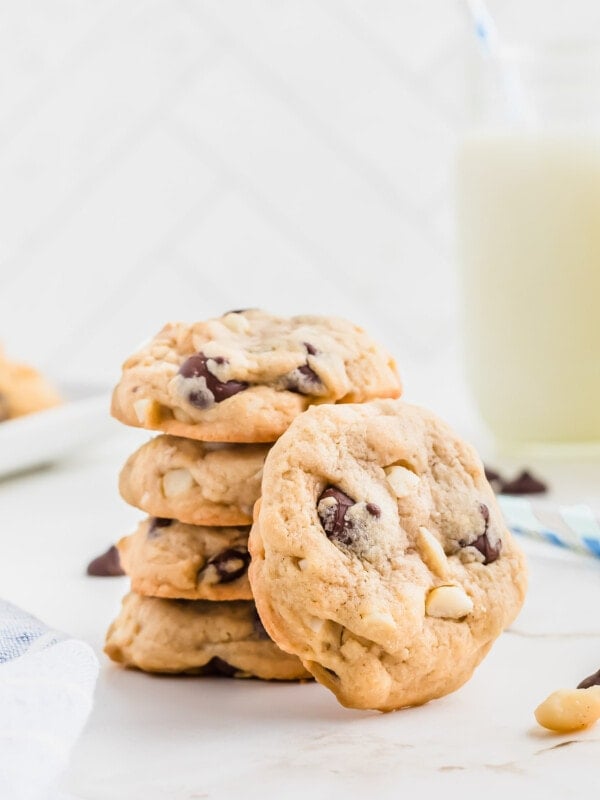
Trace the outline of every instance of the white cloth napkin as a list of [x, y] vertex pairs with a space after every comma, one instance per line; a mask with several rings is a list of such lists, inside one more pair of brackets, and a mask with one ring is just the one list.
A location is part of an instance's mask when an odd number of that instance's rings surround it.
[[91, 709], [98, 670], [98, 662], [90, 646], [49, 628], [37, 619], [8, 603], [0, 600], [0, 799], [5, 800], [47, 800], [64, 797], [53, 787], [56, 779], [66, 766], [71, 748], [81, 731]]

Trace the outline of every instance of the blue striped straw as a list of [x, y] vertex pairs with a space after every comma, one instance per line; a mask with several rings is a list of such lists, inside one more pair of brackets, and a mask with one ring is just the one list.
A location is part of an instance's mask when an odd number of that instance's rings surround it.
[[511, 59], [506, 58], [506, 49], [500, 36], [495, 22], [483, 0], [466, 0], [466, 4], [470, 13], [474, 27], [474, 31], [483, 57], [487, 59], [493, 59], [500, 75], [503, 88], [513, 120], [519, 122], [526, 122], [530, 124], [534, 121], [534, 110], [527, 98], [523, 81], [518, 65]]
[[[555, 546], [594, 556], [600, 558], [600, 518], [589, 505], [583, 504], [566, 506], [540, 501], [532, 502], [526, 498], [500, 495], [498, 500], [508, 526], [514, 533], [535, 538]], [[547, 524], [550, 518], [552, 524]]]

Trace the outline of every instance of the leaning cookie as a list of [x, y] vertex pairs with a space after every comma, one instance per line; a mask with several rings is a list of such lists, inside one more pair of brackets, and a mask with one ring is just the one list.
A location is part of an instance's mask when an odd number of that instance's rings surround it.
[[252, 596], [247, 574], [250, 558], [247, 548], [248, 528], [206, 527], [187, 525], [171, 519], [159, 518], [149, 518], [142, 522], [135, 533], [120, 540], [118, 546], [121, 566], [130, 577], [133, 591], [142, 595], [170, 598], [179, 598], [213, 600], [251, 600]]
[[424, 703], [453, 691], [466, 682], [502, 630], [516, 618], [527, 588], [524, 557], [506, 528], [476, 452], [431, 413], [399, 401], [378, 401], [363, 405], [314, 407], [297, 419], [271, 450], [265, 463], [261, 498], [250, 537], [250, 580], [260, 616], [269, 634], [284, 649], [299, 656], [316, 678], [334, 692], [342, 705], [387, 710]]
[[124, 598], [121, 611], [107, 633], [105, 651], [111, 659], [126, 666], [159, 673], [222, 674], [238, 678], [255, 677], [267, 680], [296, 680], [310, 677], [297, 658], [281, 651], [269, 638], [262, 626], [252, 602], [239, 601], [223, 603], [203, 601], [169, 600], [139, 596], [131, 592]]
[[168, 324], [142, 349], [125, 361], [122, 377], [113, 394], [112, 414], [125, 424], [157, 430], [192, 439], [223, 442], [273, 442], [284, 432], [294, 418], [313, 403], [361, 402], [378, 397], [398, 397], [402, 391], [394, 360], [359, 327], [341, 319], [312, 316], [281, 318], [256, 310], [229, 313], [206, 322]]
[[62, 400], [59, 394], [41, 374], [31, 367], [26, 365], [9, 361], [0, 350], [0, 421], [15, 418], [51, 408], [60, 404]]
[[154, 516], [172, 518], [194, 525], [243, 525], [252, 523], [252, 507], [260, 494], [263, 462], [269, 449], [269, 445], [215, 445], [161, 434], [143, 445], [130, 457], [121, 471], [119, 485], [121, 494], [126, 502]]

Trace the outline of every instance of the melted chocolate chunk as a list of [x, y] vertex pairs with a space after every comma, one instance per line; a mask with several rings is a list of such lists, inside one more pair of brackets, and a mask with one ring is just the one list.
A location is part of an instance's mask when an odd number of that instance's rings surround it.
[[286, 380], [286, 388], [290, 391], [306, 395], [319, 393], [322, 387], [322, 383], [318, 375], [307, 364], [297, 368], [287, 375]]
[[498, 559], [500, 555], [502, 547], [502, 543], [499, 539], [496, 545], [492, 545], [486, 533], [482, 534], [474, 541], [469, 544], [477, 549], [484, 556], [483, 564], [486, 565], [492, 563]]
[[514, 480], [502, 483], [501, 490], [503, 494], [519, 495], [536, 494], [541, 494], [547, 492], [547, 485], [533, 475], [527, 470], [523, 470]]
[[190, 379], [201, 377], [205, 379], [206, 391], [191, 390], [187, 396], [188, 401], [197, 408], [204, 409], [210, 406], [213, 402], [218, 403], [248, 388], [248, 383], [232, 380], [223, 383], [209, 370], [208, 361], [221, 365], [227, 362], [223, 357], [207, 358], [202, 352], [188, 358], [180, 367], [179, 372], [182, 377]]
[[92, 560], [88, 565], [86, 570], [88, 575], [93, 576], [108, 577], [121, 576], [125, 574], [121, 566], [120, 561], [119, 554], [116, 546], [112, 545], [106, 552]]
[[318, 351], [316, 347], [310, 343], [309, 342], [305, 342], [303, 343], [309, 355], [317, 355]]
[[366, 508], [367, 512], [376, 518], [379, 518], [381, 515], [381, 510], [379, 506], [373, 503], [367, 503]]
[[239, 671], [238, 669], [232, 666], [222, 659], [218, 657], [213, 657], [205, 666], [203, 672], [208, 675], [212, 674], [215, 675], [219, 675], [227, 677], [234, 677]]
[[587, 677], [580, 682], [577, 687], [579, 689], [584, 689], [589, 688], [593, 686], [600, 685], [600, 669], [597, 672]]
[[[324, 530], [330, 540], [336, 543], [347, 545], [351, 545], [355, 538], [352, 521], [346, 519], [346, 512], [355, 505], [355, 501], [335, 486], [329, 486], [322, 493], [317, 501], [317, 507], [320, 520]], [[335, 502], [325, 505], [319, 510], [322, 501], [331, 499]]]
[[[220, 583], [227, 583], [232, 582], [246, 573], [250, 560], [250, 556], [249, 551], [231, 548], [221, 552], [208, 562], [205, 568], [211, 565], [214, 566], [218, 574]], [[198, 573], [201, 574], [203, 570]]]
[[262, 640], [271, 640], [265, 628], [264, 627], [256, 609], [254, 610], [253, 625], [254, 631], [257, 637]]
[[473, 541], [460, 541], [461, 547], [471, 546], [476, 548], [482, 555], [484, 559], [482, 564], [487, 565], [497, 560], [500, 555], [502, 547], [502, 541], [498, 540], [496, 544], [492, 544], [488, 536], [488, 530], [490, 518], [489, 509], [486, 504], [480, 503], [480, 511], [484, 520], [484, 531]]
[[173, 522], [173, 520], [169, 518], [152, 517], [149, 528], [147, 532], [147, 538], [154, 538], [160, 535], [160, 529], [171, 526]]

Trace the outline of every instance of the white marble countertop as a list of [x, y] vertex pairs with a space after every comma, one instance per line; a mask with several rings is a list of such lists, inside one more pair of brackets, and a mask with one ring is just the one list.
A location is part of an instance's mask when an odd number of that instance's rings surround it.
[[[600, 666], [600, 562], [530, 541], [523, 541], [530, 562], [531, 584], [527, 604], [512, 630], [503, 635], [471, 681], [457, 693], [424, 707], [385, 715], [343, 709], [328, 691], [317, 685], [279, 685], [218, 679], [161, 678], [120, 670], [100, 653], [104, 633], [126, 589], [126, 578], [91, 579], [83, 574], [88, 560], [132, 527], [138, 513], [117, 499], [116, 474], [125, 457], [145, 434], [126, 430], [80, 459], [0, 483], [0, 504], [3, 520], [3, 556], [0, 562], [0, 593], [54, 625], [90, 642], [97, 650], [102, 665], [92, 717], [74, 753], [63, 789], [84, 800], [187, 800], [194, 798], [340, 798], [379, 797], [491, 798], [584, 797], [597, 797], [600, 728], [567, 736], [553, 736], [536, 727], [532, 709], [554, 688], [574, 684]], [[575, 481], [589, 497], [600, 489], [594, 487], [597, 465], [580, 465]], [[554, 484], [574, 493], [573, 472], [553, 466]]]

